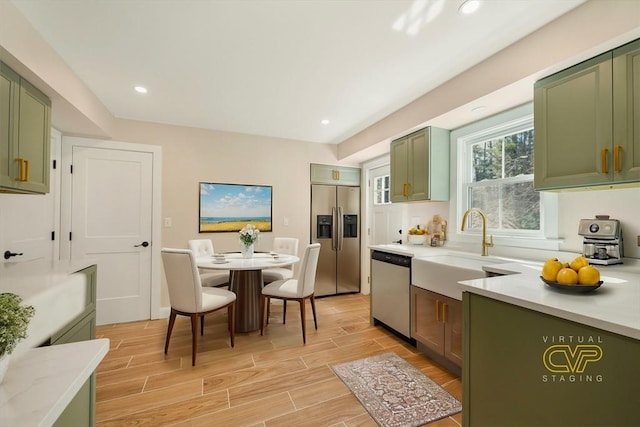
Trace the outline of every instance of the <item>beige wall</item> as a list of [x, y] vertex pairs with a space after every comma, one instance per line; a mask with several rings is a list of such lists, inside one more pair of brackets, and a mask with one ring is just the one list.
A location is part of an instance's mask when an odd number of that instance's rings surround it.
[[[301, 248], [309, 239], [310, 192], [309, 163], [336, 164], [336, 145], [310, 143], [274, 138], [122, 120], [118, 120], [114, 129], [113, 139], [120, 141], [159, 145], [163, 149], [162, 194], [162, 218], [171, 217], [172, 227], [163, 227], [162, 246], [186, 247], [188, 239], [201, 237], [213, 239], [216, 251], [238, 251], [238, 233], [210, 233], [198, 234], [198, 182], [203, 181], [269, 185], [273, 186], [273, 233], [263, 233], [257, 246], [257, 250], [270, 250], [273, 236], [287, 236], [300, 238]], [[288, 226], [283, 226], [284, 218], [288, 218]]]

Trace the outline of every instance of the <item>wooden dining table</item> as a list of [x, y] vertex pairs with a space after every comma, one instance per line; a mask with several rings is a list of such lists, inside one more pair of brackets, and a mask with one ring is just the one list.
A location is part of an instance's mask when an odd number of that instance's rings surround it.
[[239, 253], [225, 253], [223, 259], [217, 259], [212, 256], [197, 257], [196, 262], [199, 269], [230, 270], [229, 289], [236, 294], [236, 309], [235, 332], [250, 332], [260, 329], [261, 303], [261, 290], [263, 286], [263, 280], [262, 269], [290, 266], [300, 261], [298, 256], [268, 253], [254, 253], [251, 258], [245, 258]]

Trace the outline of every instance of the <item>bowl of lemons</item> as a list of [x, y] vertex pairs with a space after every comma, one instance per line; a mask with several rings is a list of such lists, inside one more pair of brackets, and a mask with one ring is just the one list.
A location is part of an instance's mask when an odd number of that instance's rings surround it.
[[600, 273], [598, 269], [589, 263], [587, 259], [582, 256], [578, 256], [568, 263], [563, 263], [557, 258], [549, 258], [543, 265], [540, 277], [544, 283], [553, 288], [579, 293], [592, 291], [601, 286], [603, 282], [600, 278]]
[[415, 245], [423, 245], [427, 241], [427, 237], [428, 231], [419, 225], [416, 226], [409, 229], [408, 234], [408, 243]]

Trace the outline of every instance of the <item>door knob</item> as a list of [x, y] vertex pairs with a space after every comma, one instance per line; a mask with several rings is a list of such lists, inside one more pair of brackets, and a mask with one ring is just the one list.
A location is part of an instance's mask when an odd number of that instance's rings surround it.
[[146, 241], [145, 241], [140, 244], [134, 245], [134, 247], [148, 247], [149, 245], [150, 244]]
[[4, 259], [7, 260], [11, 258], [12, 257], [17, 256], [21, 256], [24, 254], [22, 253], [15, 253], [8, 250], [4, 252]]

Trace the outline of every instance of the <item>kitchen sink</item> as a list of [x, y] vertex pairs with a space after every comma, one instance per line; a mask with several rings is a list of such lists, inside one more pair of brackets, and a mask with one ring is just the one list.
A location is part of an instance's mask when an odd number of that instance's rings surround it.
[[11, 357], [16, 359], [25, 353], [31, 348], [39, 346], [75, 318], [82, 313], [86, 305], [87, 296], [86, 292], [87, 277], [83, 274], [70, 274], [67, 279], [52, 287], [45, 287], [39, 292], [33, 292], [29, 289], [23, 289], [23, 293], [19, 287], [1, 290], [7, 292], [13, 292], [23, 297], [23, 304], [33, 306], [35, 310], [34, 317], [30, 320], [27, 331], [27, 338], [19, 342]]
[[475, 279], [487, 277], [488, 275], [484, 268], [493, 265], [510, 262], [511, 261], [493, 257], [477, 257], [453, 254], [414, 258], [412, 262], [412, 284], [419, 287], [462, 301], [462, 288], [458, 285], [458, 281]]

